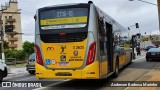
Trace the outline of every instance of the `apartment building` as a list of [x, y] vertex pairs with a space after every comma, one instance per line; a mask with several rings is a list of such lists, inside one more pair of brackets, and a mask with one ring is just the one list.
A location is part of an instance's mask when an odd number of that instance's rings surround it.
[[5, 32], [4, 35], [4, 40], [8, 42], [9, 43], [8, 45], [10, 49], [22, 49], [22, 35], [20, 34], [16, 34], [18, 33], [22, 33], [21, 28], [21, 15], [19, 7], [18, 9], [18, 4], [17, 0], [9, 0], [9, 2], [8, 2], [3, 5], [1, 5], [1, 9], [4, 11], [1, 13], [1, 20], [3, 28], [4, 31], [5, 29], [5, 25], [13, 25], [13, 32], [7, 32], [3, 31]]

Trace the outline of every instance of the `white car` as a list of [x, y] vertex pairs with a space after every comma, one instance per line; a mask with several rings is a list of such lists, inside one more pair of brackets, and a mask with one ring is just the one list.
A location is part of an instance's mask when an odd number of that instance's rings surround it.
[[5, 76], [6, 78], [8, 73], [7, 66], [7, 65], [1, 62], [0, 63], [0, 83], [2, 81]]

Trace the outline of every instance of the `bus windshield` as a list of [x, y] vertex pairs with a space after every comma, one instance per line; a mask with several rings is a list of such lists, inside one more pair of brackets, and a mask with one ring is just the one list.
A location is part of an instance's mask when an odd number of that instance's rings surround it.
[[83, 28], [87, 26], [88, 12], [88, 8], [69, 8], [65, 9], [60, 9], [52, 10], [44, 11], [40, 12], [40, 26], [41, 30], [50, 30], [59, 29], [74, 28]]

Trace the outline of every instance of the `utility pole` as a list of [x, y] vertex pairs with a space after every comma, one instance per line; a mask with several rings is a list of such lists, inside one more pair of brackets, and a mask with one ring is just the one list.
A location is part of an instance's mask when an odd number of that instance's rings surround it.
[[[1, 34], [1, 45], [2, 57], [2, 61], [0, 62], [5, 63], [5, 59], [4, 48], [4, 36], [3, 23], [2, 23], [0, 28]], [[7, 9], [2, 9], [1, 11], [0, 9], [1, 13], [1, 17], [0, 18], [2, 22], [2, 14], [4, 10], [5, 10]]]
[[160, 0], [157, 0], [158, 7], [158, 11], [159, 23], [159, 32], [160, 30]]
[[4, 32], [2, 28], [4, 27], [1, 27], [1, 45], [2, 57], [2, 62], [5, 63], [5, 59], [4, 48], [4, 38], [3, 35], [4, 37]]

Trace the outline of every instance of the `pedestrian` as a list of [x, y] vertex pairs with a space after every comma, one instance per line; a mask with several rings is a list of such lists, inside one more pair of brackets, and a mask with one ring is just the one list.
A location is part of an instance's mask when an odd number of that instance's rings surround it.
[[139, 46], [136, 47], [137, 54], [137, 56], [142, 54], [141, 53], [140, 51], [141, 51]]

